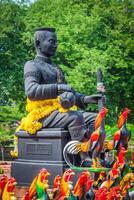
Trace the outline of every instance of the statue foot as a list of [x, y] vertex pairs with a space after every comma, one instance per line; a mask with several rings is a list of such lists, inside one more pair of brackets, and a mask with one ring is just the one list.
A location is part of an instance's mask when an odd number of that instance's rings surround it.
[[81, 166], [82, 167], [91, 167], [92, 163], [92, 160], [90, 158], [86, 158], [86, 159], [82, 161]]
[[81, 163], [80, 167], [90, 167], [92, 165], [92, 161], [91, 158], [90, 158], [88, 153], [81, 152], [80, 155], [81, 159]]

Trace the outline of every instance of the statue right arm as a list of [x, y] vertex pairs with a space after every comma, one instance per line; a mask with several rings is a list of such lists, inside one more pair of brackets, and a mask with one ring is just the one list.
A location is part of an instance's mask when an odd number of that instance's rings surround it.
[[38, 100], [49, 99], [53, 99], [57, 97], [58, 93], [58, 87], [56, 83], [50, 84], [41, 84], [41, 73], [39, 69], [36, 66], [34, 62], [35, 61], [29, 61], [25, 64], [24, 68], [24, 72], [25, 92], [27, 96], [30, 100]]

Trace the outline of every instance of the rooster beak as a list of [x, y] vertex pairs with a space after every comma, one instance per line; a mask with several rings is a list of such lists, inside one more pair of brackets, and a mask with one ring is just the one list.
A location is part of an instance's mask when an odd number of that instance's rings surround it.
[[17, 184], [17, 182], [14, 182], [13, 185], [16, 186]]
[[47, 176], [50, 176], [51, 175], [48, 171], [47, 174]]
[[72, 171], [72, 175], [75, 175], [74, 171], [73, 173]]

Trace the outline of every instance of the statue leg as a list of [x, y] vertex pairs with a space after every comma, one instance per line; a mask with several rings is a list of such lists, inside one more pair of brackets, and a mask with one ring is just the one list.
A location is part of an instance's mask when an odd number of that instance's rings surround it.
[[[85, 138], [85, 135], [88, 139], [90, 136], [89, 136], [93, 131], [94, 121], [96, 117], [97, 114], [96, 113], [92, 113], [79, 111], [70, 111], [66, 113], [61, 113], [57, 111], [55, 111], [47, 118], [42, 121], [44, 129], [45, 128], [63, 128], [68, 130], [70, 134], [72, 140], [76, 140], [84, 142]], [[90, 166], [92, 162], [90, 158], [88, 153], [82, 152], [80, 153], [81, 161], [81, 166], [86, 166], [84, 167]], [[87, 128], [91, 130], [87, 132]]]
[[65, 113], [61, 113], [57, 111], [54, 111], [50, 116], [45, 119], [42, 120], [43, 126], [45, 128], [63, 128], [67, 130], [69, 130], [70, 135], [72, 140], [76, 140], [81, 141], [83, 138], [86, 132], [86, 126], [83, 115], [81, 112], [77, 111], [69, 111]]
[[88, 112], [81, 111], [83, 115], [88, 132], [87, 130], [87, 136], [85, 137], [90, 138], [91, 134], [94, 130], [94, 122], [98, 113]]

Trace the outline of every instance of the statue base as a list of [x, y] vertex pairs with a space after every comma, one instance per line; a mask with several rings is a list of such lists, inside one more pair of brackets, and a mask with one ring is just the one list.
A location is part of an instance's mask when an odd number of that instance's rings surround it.
[[21, 130], [21, 131], [15, 133], [18, 138], [18, 152], [19, 150], [18, 158], [12, 163], [11, 168], [11, 176], [15, 177], [18, 186], [29, 186], [34, 178], [38, 173], [41, 168], [45, 168], [49, 171], [51, 175], [49, 179], [50, 186], [53, 185], [53, 181], [55, 176], [59, 174], [60, 175], [62, 175], [64, 171], [68, 168], [68, 166], [65, 162], [63, 156], [63, 149], [66, 144], [70, 139], [70, 137], [69, 132], [63, 129], [58, 129], [54, 128], [56, 129], [43, 129], [39, 131], [34, 135], [30, 135], [25, 131]]

